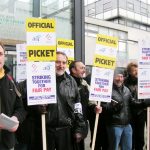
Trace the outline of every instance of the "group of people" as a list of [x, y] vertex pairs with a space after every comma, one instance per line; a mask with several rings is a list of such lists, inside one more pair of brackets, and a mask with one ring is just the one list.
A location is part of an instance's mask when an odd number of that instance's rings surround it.
[[146, 121], [146, 107], [148, 107], [150, 103], [148, 99], [143, 99], [139, 100], [137, 97], [137, 71], [138, 67], [136, 63], [130, 63], [127, 67], [127, 77], [124, 76], [125, 71], [118, 68], [115, 69], [114, 74], [112, 92], [112, 99], [111, 103], [102, 103], [101, 106], [97, 106], [97, 103], [93, 101], [89, 101], [89, 94], [90, 84], [89, 77], [85, 78], [86, 69], [84, 64], [80, 61], [74, 61], [69, 65], [70, 76], [66, 71], [68, 57], [62, 52], [56, 52], [56, 81], [57, 103], [45, 105], [27, 106], [27, 91], [26, 80], [18, 84], [17, 85], [9, 74], [9, 69], [4, 65], [5, 51], [3, 44], [0, 42], [0, 113], [6, 114], [14, 120], [19, 122], [19, 124], [8, 130], [0, 124], [0, 150], [42, 150], [42, 137], [41, 114], [45, 113], [46, 119], [46, 128], [47, 150], [85, 150], [84, 140], [88, 133], [89, 126], [90, 124], [91, 138], [91, 142], [93, 134], [95, 117], [95, 113], [101, 113], [100, 115], [95, 146], [95, 150], [118, 150], [119, 146], [123, 150], [143, 150], [144, 142], [144, 129]]

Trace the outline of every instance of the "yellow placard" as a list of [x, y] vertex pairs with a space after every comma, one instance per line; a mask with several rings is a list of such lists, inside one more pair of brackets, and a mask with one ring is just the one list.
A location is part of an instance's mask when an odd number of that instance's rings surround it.
[[67, 48], [74, 49], [74, 40], [58, 39], [57, 40], [57, 48]]
[[67, 62], [67, 66], [69, 69], [69, 65], [72, 64], [70, 63], [74, 61], [74, 58], [69, 57]]
[[116, 63], [116, 58], [110, 57], [99, 55], [95, 55], [94, 62], [94, 66], [104, 68], [111, 69], [115, 69]]
[[105, 35], [98, 34], [97, 36], [96, 43], [96, 44], [100, 44], [106, 46], [117, 48], [118, 46], [118, 38]]
[[55, 32], [55, 27], [56, 29], [55, 25], [56, 27], [55, 23], [55, 20], [53, 19], [45, 19], [33, 18], [30, 18], [26, 19], [26, 31], [29, 32]]
[[55, 61], [56, 59], [56, 46], [27, 46], [27, 60], [30, 61]]

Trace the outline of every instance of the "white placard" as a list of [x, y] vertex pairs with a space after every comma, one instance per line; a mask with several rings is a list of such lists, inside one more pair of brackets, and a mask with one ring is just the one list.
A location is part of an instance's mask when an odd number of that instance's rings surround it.
[[139, 60], [138, 58], [139, 62], [138, 61], [139, 64], [139, 68], [150, 68], [150, 38], [146, 38], [148, 39], [143, 39], [139, 41]]
[[150, 69], [144, 69], [140, 68], [138, 71], [138, 99], [146, 99], [150, 98]]
[[34, 46], [41, 45], [48, 45], [48, 46], [52, 45], [56, 45], [56, 36], [55, 32], [27, 32], [27, 44], [30, 45]]
[[55, 66], [55, 62], [28, 62], [27, 65], [27, 87], [28, 105], [38, 105], [45, 104], [56, 103], [56, 81]]
[[89, 98], [90, 100], [106, 102], [110, 102], [111, 100], [112, 87], [113, 79], [113, 75], [114, 71], [110, 69], [101, 68], [95, 67], [93, 67], [92, 72], [92, 77], [91, 81], [90, 94]]
[[26, 67], [27, 57], [26, 48], [26, 44], [18, 44], [16, 45], [17, 59], [17, 66], [16, 77], [16, 81], [19, 82], [20, 82], [26, 79]]

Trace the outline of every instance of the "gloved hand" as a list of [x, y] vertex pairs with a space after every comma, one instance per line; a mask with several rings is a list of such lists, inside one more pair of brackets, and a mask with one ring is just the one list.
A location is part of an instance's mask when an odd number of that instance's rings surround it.
[[37, 107], [38, 113], [43, 114], [47, 113], [47, 105], [38, 105]]
[[75, 133], [74, 137], [77, 144], [78, 143], [84, 138], [82, 138], [82, 134], [80, 133]]
[[112, 111], [115, 112], [117, 112], [121, 110], [123, 106], [123, 102], [121, 101], [117, 102], [119, 103], [113, 102], [111, 102]]
[[150, 107], [150, 99], [144, 99], [143, 101], [143, 105], [146, 107]]

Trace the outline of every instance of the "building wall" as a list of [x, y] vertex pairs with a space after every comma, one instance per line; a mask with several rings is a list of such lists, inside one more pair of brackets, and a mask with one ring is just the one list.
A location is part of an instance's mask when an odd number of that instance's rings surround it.
[[[104, 28], [104, 27], [110, 29], [117, 31], [120, 33], [126, 33], [127, 37], [126, 39], [124, 38], [123, 40], [122, 37], [119, 35], [115, 35], [119, 37], [119, 41], [121, 41], [125, 42], [126, 46], [125, 45], [126, 49], [124, 52], [121, 52], [122, 50], [120, 49], [120, 53], [118, 53], [117, 60], [117, 65], [121, 67], [125, 67], [127, 63], [134, 60], [135, 61], [137, 61], [138, 55], [138, 41], [141, 39], [146, 38], [150, 38], [150, 32], [148, 32], [141, 30], [136, 29], [124, 26], [110, 22], [106, 21], [98, 20], [99, 19], [90, 18], [86, 17], [85, 22], [86, 25], [89, 24], [97, 27]], [[109, 32], [105, 32], [101, 33], [97, 31], [96, 33], [96, 31], [92, 33], [91, 32], [90, 30], [87, 30], [85, 36], [85, 64], [88, 65], [92, 65], [93, 59], [96, 43], [96, 34], [106, 34], [112, 36], [116, 36]]]

